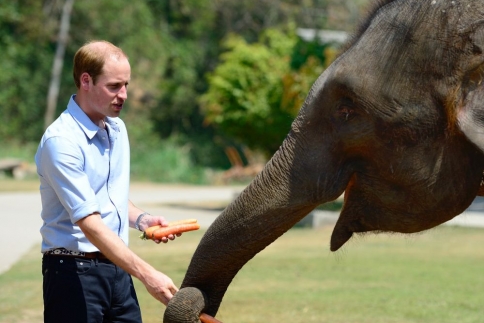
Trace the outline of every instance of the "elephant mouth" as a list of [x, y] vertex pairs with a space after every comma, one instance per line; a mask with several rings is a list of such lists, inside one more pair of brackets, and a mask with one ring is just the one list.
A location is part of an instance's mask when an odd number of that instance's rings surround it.
[[418, 220], [421, 218], [414, 214], [401, 214], [397, 216], [393, 214], [389, 213], [389, 211], [385, 212], [375, 207], [367, 207], [373, 211], [358, 211], [359, 207], [354, 206], [343, 209], [337, 222], [333, 230], [330, 243], [330, 250], [334, 252], [340, 249], [346, 242], [350, 240], [354, 233], [366, 233], [371, 232], [375, 233], [388, 232], [413, 233], [423, 231], [431, 228], [441, 223]]
[[[476, 195], [464, 190], [457, 191], [448, 189], [445, 194], [440, 195], [435, 192], [431, 193], [422, 187], [416, 187], [412, 190], [395, 191], [388, 188], [380, 189], [381, 195], [371, 194], [356, 183], [356, 176], [353, 176], [345, 192], [344, 205], [333, 231], [330, 244], [330, 250], [334, 252], [341, 248], [346, 242], [350, 240], [354, 233], [364, 233], [371, 232], [376, 233], [385, 232], [402, 233], [406, 234], [424, 231], [437, 226], [453, 218], [464, 211], [470, 204]], [[484, 174], [482, 172], [478, 194], [484, 197]], [[455, 183], [447, 182], [447, 185], [443, 184], [435, 185], [439, 187], [454, 187]]]

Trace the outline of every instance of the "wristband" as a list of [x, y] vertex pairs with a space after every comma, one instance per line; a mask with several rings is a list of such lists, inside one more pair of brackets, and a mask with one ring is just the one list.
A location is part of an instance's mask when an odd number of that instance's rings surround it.
[[135, 229], [140, 230], [138, 231], [142, 231], [139, 226], [140, 223], [142, 219], [145, 215], [149, 215], [149, 213], [147, 212], [143, 212], [145, 213], [140, 214], [137, 219], [135, 223]]

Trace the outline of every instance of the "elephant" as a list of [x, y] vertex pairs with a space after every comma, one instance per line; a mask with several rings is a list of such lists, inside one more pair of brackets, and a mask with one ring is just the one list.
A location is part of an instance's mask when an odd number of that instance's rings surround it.
[[373, 4], [373, 8], [330, 66], [320, 75], [312, 86], [284, 141], [262, 170], [222, 212], [207, 230], [195, 250], [180, 288], [166, 308], [163, 319], [165, 323], [196, 323], [201, 312], [215, 316], [227, 289], [236, 274], [248, 261], [283, 234], [318, 206], [344, 196], [343, 206], [330, 238], [330, 251], [337, 251], [355, 234], [387, 232], [416, 233], [435, 227], [462, 213], [482, 191], [481, 186], [484, 162], [484, 0], [380, 0]]

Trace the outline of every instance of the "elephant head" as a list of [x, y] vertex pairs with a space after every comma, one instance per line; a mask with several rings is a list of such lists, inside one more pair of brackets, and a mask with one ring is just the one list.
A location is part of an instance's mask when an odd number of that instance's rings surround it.
[[390, 0], [380, 1], [338, 57], [314, 83], [284, 142], [262, 171], [222, 213], [206, 232], [194, 254], [179, 292], [173, 297], [165, 312], [164, 323], [197, 322], [200, 310], [214, 316], [231, 281], [244, 264], [294, 225], [318, 205], [335, 199], [344, 193], [344, 205], [331, 237], [330, 249], [335, 252], [356, 233], [372, 232], [390, 232], [413, 233], [432, 228], [458, 215], [468, 207], [479, 191], [484, 165], [484, 156], [480, 148], [484, 148], [484, 47], [484, 2], [472, 0]]

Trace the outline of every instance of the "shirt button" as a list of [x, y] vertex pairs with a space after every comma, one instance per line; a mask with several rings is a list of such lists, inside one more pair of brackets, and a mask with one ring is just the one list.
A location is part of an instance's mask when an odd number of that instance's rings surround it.
[[101, 138], [104, 140], [107, 138], [103, 137]]

